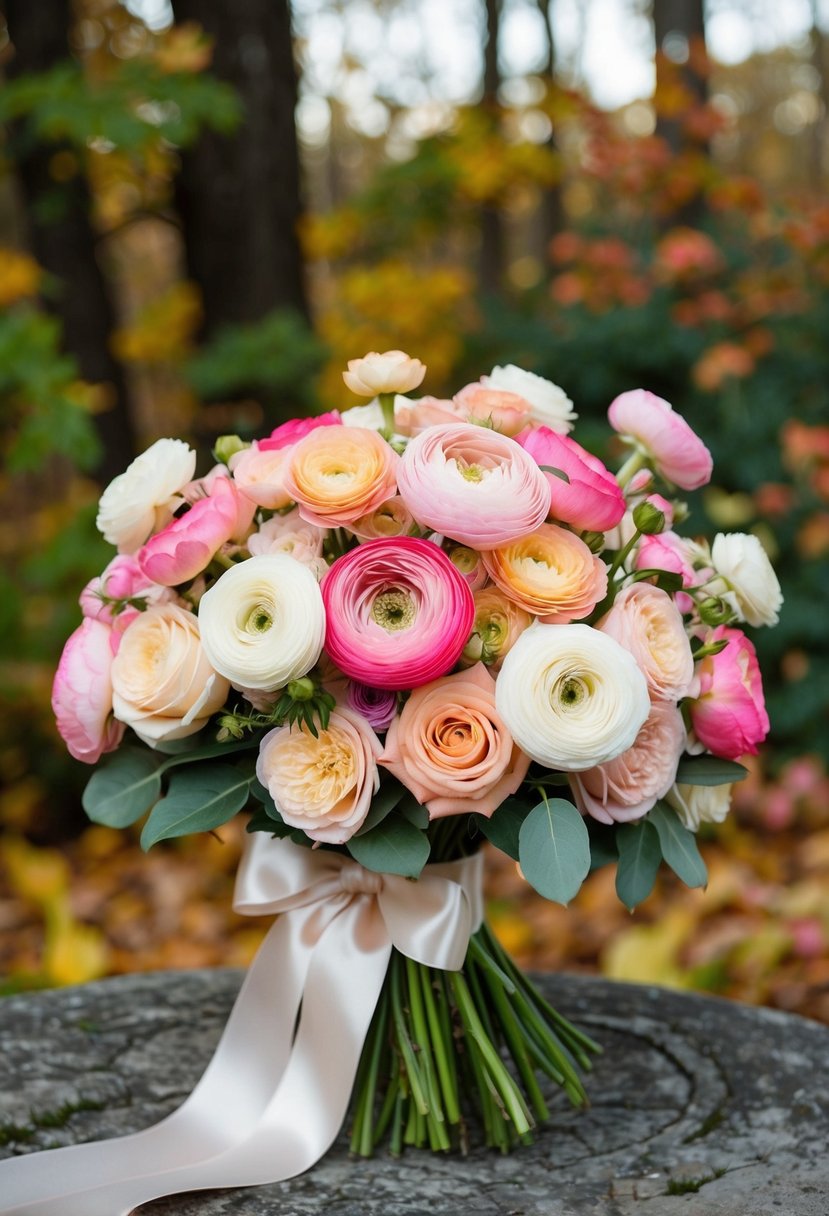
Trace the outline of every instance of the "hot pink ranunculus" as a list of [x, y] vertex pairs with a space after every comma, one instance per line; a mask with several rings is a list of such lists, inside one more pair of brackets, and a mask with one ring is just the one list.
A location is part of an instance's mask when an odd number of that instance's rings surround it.
[[529, 423], [532, 413], [532, 407], [529, 401], [517, 393], [491, 387], [478, 382], [467, 385], [454, 395], [454, 401], [470, 421], [488, 426], [503, 434], [514, 437]]
[[58, 729], [70, 753], [75, 759], [91, 764], [97, 763], [101, 755], [118, 747], [126, 727], [112, 718], [112, 692], [111, 671], [113, 656], [111, 628], [103, 622], [87, 616], [66, 642], [54, 679], [52, 693], [52, 706]]
[[578, 530], [607, 531], [618, 524], [625, 512], [625, 501], [623, 492], [616, 480], [599, 459], [588, 452], [575, 441], [544, 426], [525, 430], [516, 436], [516, 441], [531, 455], [538, 465], [559, 469], [567, 475], [569, 482], [552, 473], [545, 472], [551, 491], [551, 515], [557, 520], [568, 523]]
[[614, 430], [635, 440], [647, 453], [660, 473], [669, 481], [685, 490], [694, 490], [710, 482], [713, 464], [710, 452], [684, 419], [666, 401], [642, 388], [623, 393], [614, 399], [608, 411], [608, 419]]
[[268, 438], [259, 440], [258, 445], [260, 451], [273, 451], [292, 446], [311, 431], [319, 427], [336, 426], [343, 424], [339, 411], [330, 411], [316, 416], [292, 419], [275, 428]]
[[[682, 575], [683, 587], [691, 587], [705, 580], [695, 572], [689, 544], [684, 538], [670, 530], [659, 534], [644, 536], [639, 543], [634, 562], [635, 569], [639, 571], [649, 569], [661, 570]], [[688, 613], [693, 610], [694, 600], [684, 592], [677, 592], [674, 597], [676, 605], [681, 612]]]
[[353, 679], [377, 688], [401, 690], [425, 684], [450, 670], [457, 661], [469, 635], [474, 617], [474, 600], [464, 577], [435, 543], [417, 538], [396, 537], [365, 542], [336, 560], [321, 583], [327, 623], [325, 649], [336, 665]]
[[219, 477], [212, 483], [210, 495], [197, 501], [185, 514], [175, 519], [146, 543], [137, 555], [138, 564], [147, 577], [162, 585], [177, 586], [195, 577], [204, 570], [221, 545], [227, 542], [236, 529], [239, 511], [238, 501], [239, 491], [228, 477]]
[[692, 727], [699, 741], [715, 755], [733, 760], [747, 754], [755, 754], [769, 730], [769, 719], [766, 711], [760, 670], [754, 646], [740, 630], [719, 626], [706, 634], [706, 644], [726, 639], [727, 646], [717, 654], [705, 656], [697, 666], [700, 688], [699, 696], [690, 706]]

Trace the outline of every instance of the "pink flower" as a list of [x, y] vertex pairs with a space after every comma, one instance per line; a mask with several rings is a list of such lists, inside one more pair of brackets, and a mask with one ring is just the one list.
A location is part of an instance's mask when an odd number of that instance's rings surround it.
[[128, 601], [143, 601], [147, 604], [164, 602], [173, 598], [174, 594], [169, 588], [151, 581], [141, 569], [133, 555], [119, 554], [107, 566], [101, 575], [90, 580], [81, 593], [79, 601], [84, 616], [112, 626], [120, 633], [141, 609], [132, 605]]
[[290, 453], [290, 448], [264, 449], [260, 440], [234, 454], [229, 463], [234, 482], [251, 503], [272, 510], [280, 510], [290, 505], [292, 499], [284, 484], [284, 476]]
[[404, 397], [398, 397], [395, 402], [395, 426], [402, 434], [415, 436], [430, 427], [468, 421], [467, 411], [451, 399], [440, 399], [428, 395], [417, 399], [408, 399]]
[[532, 405], [525, 398], [516, 393], [488, 386], [481, 383], [471, 383], [454, 395], [454, 404], [464, 411], [468, 420], [489, 426], [503, 434], [514, 437], [529, 423], [532, 412]]
[[405, 536], [366, 542], [335, 561], [321, 585], [327, 623], [325, 649], [335, 664], [351, 678], [376, 688], [401, 690], [425, 684], [454, 667], [470, 633], [474, 615], [474, 599], [465, 580], [443, 551], [430, 541]]
[[228, 477], [219, 477], [212, 483], [210, 496], [200, 499], [184, 515], [174, 519], [160, 532], [150, 538], [137, 555], [138, 564], [147, 577], [162, 585], [176, 586], [191, 580], [203, 571], [219, 548], [228, 541], [237, 527], [239, 512], [239, 491]]
[[326, 534], [324, 530], [304, 521], [295, 508], [286, 514], [274, 516], [266, 521], [247, 539], [247, 547], [252, 556], [266, 554], [285, 553], [310, 568], [319, 580], [327, 572], [328, 566], [323, 555], [323, 544]]
[[[705, 580], [694, 571], [693, 558], [688, 542], [672, 531], [666, 531], [660, 534], [645, 536], [639, 542], [634, 564], [636, 571], [651, 569], [661, 570], [682, 575], [683, 586], [691, 587]], [[689, 613], [693, 610], [694, 600], [684, 592], [676, 592], [675, 597], [676, 605], [681, 612]]]
[[393, 690], [374, 688], [356, 681], [349, 681], [346, 689], [345, 700], [348, 707], [363, 717], [375, 731], [381, 732], [386, 730], [395, 716], [397, 708], [397, 694]]
[[688, 695], [694, 680], [693, 656], [680, 611], [667, 593], [656, 586], [640, 582], [630, 585], [618, 594], [611, 609], [597, 624], [597, 628], [612, 637], [633, 655], [646, 678], [651, 699], [676, 701]]
[[96, 763], [102, 754], [112, 751], [119, 745], [126, 727], [112, 718], [112, 691], [111, 672], [113, 657], [110, 628], [103, 622], [87, 617], [67, 640], [54, 679], [52, 694], [52, 706], [58, 729], [70, 753], [75, 759], [91, 764]]
[[551, 492], [551, 515], [557, 520], [568, 523], [578, 530], [607, 531], [618, 524], [625, 512], [625, 501], [622, 489], [603, 463], [573, 440], [544, 426], [522, 431], [515, 440], [531, 455], [538, 465], [556, 468], [567, 474], [569, 482], [549, 472], [545, 473]]
[[400, 495], [418, 522], [473, 549], [491, 549], [531, 532], [546, 519], [550, 505], [550, 490], [546, 479], [530, 455], [513, 440], [486, 428], [461, 423], [430, 428], [411, 439], [401, 460], [397, 476]]
[[645, 815], [673, 786], [678, 760], [684, 749], [686, 734], [681, 714], [675, 704], [668, 702], [655, 702], [632, 747], [611, 760], [586, 771], [570, 773], [569, 780], [579, 810], [606, 824], [629, 822]]
[[[220, 463], [215, 465], [204, 477], [191, 482], [182, 489], [181, 494], [187, 503], [194, 505], [201, 500], [214, 494], [217, 480], [226, 480], [235, 488], [236, 518], [229, 540], [240, 543], [246, 540], [250, 532], [257, 505], [245, 494], [239, 492], [240, 488], [226, 466]], [[225, 487], [220, 492], [225, 493]]]
[[394, 495], [371, 512], [355, 520], [348, 525], [348, 530], [359, 539], [363, 541], [407, 534], [414, 529], [414, 520], [399, 495]]
[[699, 698], [690, 704], [692, 727], [699, 741], [715, 755], [729, 759], [736, 759], [745, 754], [755, 754], [769, 730], [769, 720], [766, 712], [760, 671], [754, 646], [740, 630], [719, 626], [706, 635], [705, 643], [727, 640], [727, 646], [717, 654], [705, 657], [697, 666], [700, 688]]
[[708, 483], [712, 472], [712, 458], [708, 449], [681, 416], [675, 412], [667, 401], [643, 389], [624, 392], [613, 401], [608, 411], [609, 424], [620, 434], [631, 437], [647, 454], [663, 477], [685, 490], [696, 489]]
[[293, 446], [307, 434], [319, 427], [336, 426], [343, 424], [338, 411], [330, 411], [323, 414], [310, 417], [298, 418], [287, 421], [274, 429], [269, 437], [258, 441], [259, 451], [274, 451]]

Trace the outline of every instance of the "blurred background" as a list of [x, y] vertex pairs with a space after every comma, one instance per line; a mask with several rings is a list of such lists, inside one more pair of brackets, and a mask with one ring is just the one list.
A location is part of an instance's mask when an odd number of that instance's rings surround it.
[[780, 626], [757, 635], [774, 735], [736, 794], [732, 817], [701, 841], [712, 879], [705, 894], [664, 879], [633, 917], [615, 899], [612, 868], [596, 871], [567, 911], [530, 895], [510, 862], [492, 857], [489, 908], [499, 935], [524, 963], [697, 988], [829, 1019], [829, 561], [829, 204], [827, 200], [828, 0], [368, 0], [0, 0], [0, 552], [0, 990], [69, 983], [134, 969], [247, 963], [263, 928], [228, 911], [241, 827], [140, 851], [136, 836], [86, 824], [79, 802], [88, 771], [65, 755], [48, 708], [52, 675], [64, 640], [79, 621], [78, 590], [111, 556], [93, 527], [99, 489], [159, 435], [185, 436], [204, 450], [223, 431], [251, 437], [298, 413], [353, 405], [340, 377], [348, 357], [400, 347], [428, 364], [425, 391], [442, 396], [504, 362], [515, 362], [563, 385], [580, 412], [578, 439], [614, 460], [604, 411], [617, 392], [643, 385], [672, 401], [714, 450], [716, 483], [694, 499], [688, 531], [755, 531], [775, 560], [787, 598]]

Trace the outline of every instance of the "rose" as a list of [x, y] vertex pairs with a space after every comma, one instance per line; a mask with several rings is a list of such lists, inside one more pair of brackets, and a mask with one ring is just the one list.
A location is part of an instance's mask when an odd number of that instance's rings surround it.
[[653, 703], [650, 714], [640, 730], [632, 746], [616, 757], [592, 769], [570, 776], [570, 785], [579, 811], [607, 824], [628, 822], [642, 817], [666, 794], [673, 784], [679, 758], [685, 747], [686, 733], [681, 714], [675, 704], [663, 701]]
[[608, 410], [608, 420], [615, 431], [631, 438], [651, 461], [665, 479], [686, 490], [697, 489], [711, 481], [712, 458], [708, 449], [685, 421], [667, 401], [643, 389], [627, 391], [615, 398]]
[[274, 451], [293, 446], [308, 433], [319, 427], [338, 426], [342, 424], [342, 419], [338, 411], [329, 412], [314, 416], [292, 419], [275, 428], [268, 438], [258, 441], [259, 451]]
[[676, 812], [684, 826], [691, 831], [697, 831], [703, 822], [719, 823], [724, 821], [730, 809], [732, 785], [702, 786], [676, 783], [665, 795], [665, 800]]
[[505, 658], [496, 685], [496, 707], [516, 742], [530, 757], [546, 767], [566, 771], [586, 770], [613, 758], [631, 747], [651, 708], [645, 678], [631, 655], [609, 636], [585, 625], [535, 625], [521, 634]]
[[418, 522], [473, 549], [484, 549], [507, 543], [533, 530], [546, 518], [550, 504], [550, 491], [545, 478], [533, 460], [514, 440], [482, 427], [459, 423], [428, 428], [410, 441], [400, 462], [398, 481], [400, 495]]
[[339, 705], [332, 711], [327, 728], [319, 727], [316, 739], [304, 723], [299, 729], [286, 726], [272, 730], [262, 738], [256, 769], [257, 778], [268, 790], [285, 823], [304, 831], [312, 840], [342, 845], [359, 829], [367, 815], [373, 795], [380, 788], [376, 761], [382, 750], [381, 744], [367, 722], [348, 708]]
[[298, 510], [294, 509], [286, 514], [274, 516], [265, 522], [248, 538], [247, 545], [250, 554], [254, 556], [280, 553], [287, 554], [312, 570], [319, 581], [327, 571], [328, 565], [323, 556], [323, 546], [325, 531], [304, 521], [299, 514]]
[[113, 626], [120, 634], [141, 609], [149, 604], [168, 601], [174, 597], [173, 591], [150, 580], [143, 572], [134, 556], [124, 554], [114, 557], [101, 574], [89, 581], [81, 593], [79, 601], [84, 616]]
[[125, 471], [110, 482], [100, 498], [96, 525], [107, 541], [117, 546], [120, 553], [134, 553], [154, 530], [166, 523], [172, 514], [171, 500], [194, 475], [197, 454], [182, 440], [160, 439], [131, 463]]
[[645, 675], [652, 699], [677, 701], [689, 694], [694, 680], [693, 656], [680, 611], [669, 595], [658, 587], [640, 582], [630, 585], [618, 594], [611, 609], [596, 625], [597, 629], [613, 638], [632, 654]]
[[111, 673], [113, 655], [111, 630], [105, 622], [87, 617], [71, 635], [65, 644], [53, 682], [51, 702], [58, 730], [72, 756], [83, 763], [95, 764], [102, 754], [112, 751], [120, 744], [125, 726], [112, 718], [112, 690]]
[[348, 530], [363, 541], [407, 534], [413, 529], [414, 519], [399, 495], [395, 495], [371, 512], [355, 520], [348, 525]]
[[[209, 495], [196, 501], [185, 513], [174, 519], [143, 546], [137, 556], [137, 563], [148, 579], [165, 586], [177, 586], [189, 581], [204, 571], [216, 552], [238, 530], [240, 511], [240, 492], [228, 476], [218, 476], [209, 485]], [[242, 512], [243, 518], [249, 515], [246, 507]]]
[[213, 669], [201, 645], [198, 620], [193, 614], [175, 604], [165, 603], [151, 607], [137, 617], [126, 630], [112, 665], [113, 711], [119, 720], [132, 728], [142, 740], [152, 747], [163, 741], [187, 737], [199, 731], [227, 699], [229, 683]]
[[691, 723], [698, 740], [715, 755], [729, 759], [736, 759], [745, 754], [756, 754], [769, 729], [759, 666], [753, 645], [740, 630], [719, 626], [705, 636], [705, 645], [726, 640], [726, 647], [716, 654], [706, 656], [697, 666], [699, 682], [699, 697], [690, 704]]
[[570, 524], [578, 530], [608, 531], [619, 523], [625, 511], [625, 501], [623, 491], [613, 476], [600, 461], [573, 440], [557, 434], [548, 427], [543, 426], [518, 433], [516, 440], [542, 468], [546, 466], [560, 470], [568, 476], [566, 481], [554, 473], [545, 472], [551, 491], [551, 515], [556, 519]]
[[454, 396], [454, 404], [470, 422], [490, 426], [498, 432], [513, 437], [517, 435], [530, 421], [532, 410], [531, 403], [518, 393], [507, 391], [480, 382], [467, 385]]
[[355, 681], [349, 681], [345, 693], [345, 701], [347, 706], [366, 720], [375, 731], [385, 731], [396, 714], [397, 706], [397, 693], [392, 690], [375, 688]]
[[442, 675], [455, 665], [469, 634], [474, 614], [473, 596], [463, 576], [435, 543], [405, 536], [365, 542], [335, 561], [321, 584], [327, 620], [325, 648], [332, 661], [351, 678], [374, 687], [399, 690], [416, 687]]
[[250, 446], [237, 452], [230, 458], [229, 465], [235, 484], [252, 503], [270, 510], [280, 510], [290, 505], [292, 497], [285, 487], [284, 476], [290, 449], [284, 447], [266, 449], [255, 440]]
[[578, 416], [573, 410], [573, 404], [561, 388], [550, 381], [509, 363], [503, 367], [496, 366], [489, 376], [482, 377], [482, 383], [487, 387], [517, 394], [529, 402], [532, 410], [531, 418], [535, 423], [546, 426], [560, 434], [568, 434]]
[[495, 681], [480, 663], [468, 671], [447, 676], [415, 690], [405, 704], [399, 717], [392, 722], [380, 762], [428, 808], [430, 819], [473, 812], [489, 817], [505, 798], [516, 791], [526, 775], [530, 760], [515, 744], [495, 705]]
[[484, 553], [483, 561], [490, 576], [506, 595], [527, 612], [540, 617], [547, 623], [567, 623], [587, 616], [607, 592], [607, 568], [579, 537], [566, 529], [550, 524], [543, 524], [533, 532], [509, 544]]
[[325, 613], [318, 583], [312, 571], [289, 555], [279, 553], [254, 556], [228, 569], [202, 597], [198, 606], [203, 648], [215, 669], [232, 682], [246, 688], [271, 691], [307, 674], [319, 659], [325, 632]]
[[297, 502], [300, 513], [307, 521], [322, 527], [346, 526], [373, 511], [397, 492], [396, 475], [401, 460], [387, 442], [376, 432], [367, 428], [345, 427], [333, 433], [331, 428], [319, 428], [311, 432], [291, 450], [284, 475], [284, 485], [291, 499]]
[[347, 387], [357, 395], [371, 397], [383, 393], [406, 393], [419, 386], [425, 377], [426, 369], [424, 364], [400, 351], [394, 350], [382, 353], [372, 352], [361, 358], [348, 361], [348, 371], [343, 373], [343, 379]]
[[472, 632], [462, 653], [460, 662], [465, 668], [480, 661], [497, 671], [519, 636], [532, 622], [532, 616], [521, 608], [497, 587], [490, 586], [473, 592], [475, 612]]
[[715, 571], [725, 583], [726, 590], [711, 587], [712, 594], [719, 594], [734, 611], [739, 619], [753, 626], [776, 625], [783, 599], [779, 582], [761, 542], [756, 536], [740, 533], [718, 533], [712, 545], [711, 558]]

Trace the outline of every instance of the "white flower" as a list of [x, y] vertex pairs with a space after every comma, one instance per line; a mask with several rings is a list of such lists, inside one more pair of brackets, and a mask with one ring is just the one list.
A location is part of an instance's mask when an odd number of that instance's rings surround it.
[[776, 624], [783, 599], [779, 582], [766, 553], [756, 536], [740, 533], [718, 534], [715, 538], [711, 551], [711, 560], [716, 572], [726, 582], [726, 590], [717, 591], [736, 613], [739, 619], [753, 626]]
[[582, 624], [552, 625], [535, 625], [521, 634], [506, 657], [496, 683], [496, 707], [517, 743], [530, 757], [546, 767], [567, 771], [582, 771], [612, 759], [632, 746], [651, 709], [646, 680], [632, 655], [609, 636]]
[[155, 529], [165, 523], [170, 513], [167, 509], [172, 497], [194, 478], [197, 454], [182, 440], [160, 439], [131, 463], [125, 471], [114, 479], [104, 491], [100, 499], [96, 525], [107, 541], [117, 546], [120, 552], [130, 554], [137, 551]]
[[568, 434], [578, 416], [573, 409], [573, 403], [562, 389], [551, 381], [509, 363], [504, 367], [496, 366], [490, 375], [482, 377], [482, 383], [489, 388], [515, 393], [529, 402], [532, 407], [532, 419], [536, 424], [543, 425], [560, 434]]
[[378, 400], [376, 399], [364, 405], [355, 406], [340, 413], [341, 421], [344, 426], [359, 427], [379, 431], [384, 429], [385, 421], [382, 408]]
[[227, 570], [202, 597], [198, 608], [203, 648], [215, 669], [235, 684], [248, 688], [268, 691], [283, 687], [290, 681], [306, 674], [319, 659], [325, 635], [325, 615], [322, 598], [315, 575], [308, 567], [286, 554], [256, 555]]
[[730, 809], [732, 785], [703, 786], [675, 783], [664, 799], [676, 812], [685, 827], [691, 831], [697, 831], [702, 822], [720, 823], [725, 819]]
[[380, 393], [406, 393], [419, 386], [425, 377], [426, 367], [421, 361], [410, 357], [402, 351], [395, 350], [382, 353], [371, 352], [362, 358], [349, 360], [348, 370], [343, 373], [344, 382], [351, 391], [360, 396], [373, 397]]

